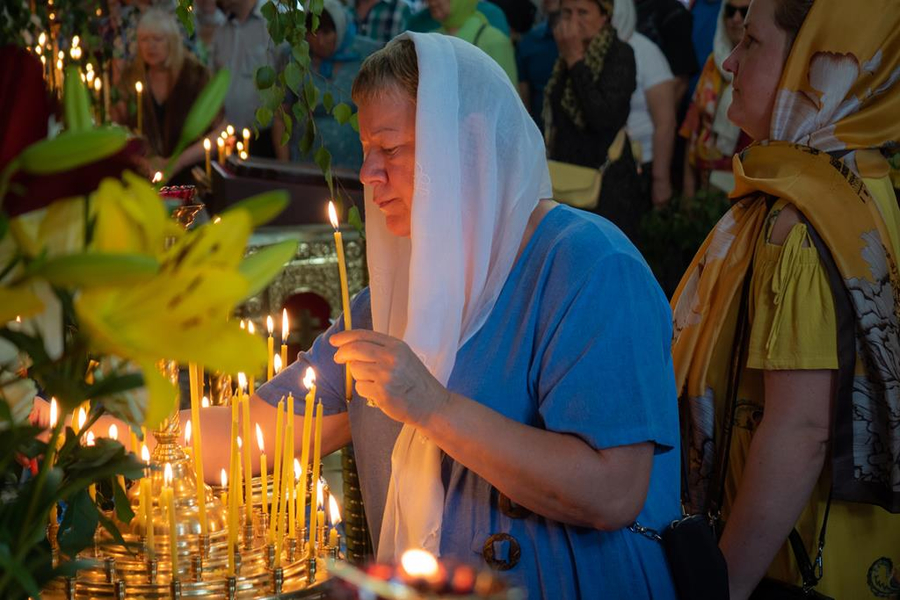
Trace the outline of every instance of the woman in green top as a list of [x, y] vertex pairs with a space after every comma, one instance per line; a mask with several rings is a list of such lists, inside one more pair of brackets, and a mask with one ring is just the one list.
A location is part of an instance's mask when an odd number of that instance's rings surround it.
[[439, 32], [457, 37], [471, 43], [493, 58], [506, 72], [514, 86], [518, 86], [518, 79], [513, 45], [509, 37], [488, 22], [487, 18], [477, 10], [477, 0], [428, 0], [428, 6], [433, 18], [441, 24]]

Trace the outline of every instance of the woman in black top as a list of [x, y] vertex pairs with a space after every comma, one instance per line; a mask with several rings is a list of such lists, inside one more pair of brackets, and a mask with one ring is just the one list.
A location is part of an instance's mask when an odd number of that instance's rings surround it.
[[[630, 98], [636, 87], [636, 69], [633, 51], [629, 45], [619, 40], [610, 21], [613, 8], [613, 0], [563, 0], [560, 18], [554, 30], [559, 56], [545, 91], [545, 133], [550, 159], [598, 169], [606, 160], [609, 148], [618, 133], [625, 125], [629, 114]], [[596, 212], [614, 222], [633, 242], [637, 242], [640, 217], [651, 207], [642, 201], [634, 158], [631, 153], [630, 144], [626, 143], [623, 155], [606, 169]]]

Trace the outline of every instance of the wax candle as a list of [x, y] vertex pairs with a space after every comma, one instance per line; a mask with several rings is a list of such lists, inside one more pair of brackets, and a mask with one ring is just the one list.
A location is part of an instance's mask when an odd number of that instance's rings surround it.
[[329, 508], [331, 523], [331, 528], [329, 534], [328, 546], [333, 548], [338, 546], [339, 541], [338, 538], [337, 526], [341, 520], [340, 511], [334, 496], [329, 496]]
[[[227, 471], [222, 467], [220, 474], [220, 481], [222, 490], [221, 495], [221, 499], [222, 505], [226, 507], [226, 512], [229, 506], [228, 499], [228, 480]], [[228, 515], [226, 515], [226, 524], [229, 523], [228, 519]]]
[[235, 127], [234, 129], [233, 125], [230, 124], [226, 126], [226, 131], [228, 138], [230, 138], [234, 137], [235, 131]]
[[[118, 441], [118, 429], [116, 423], [109, 425], [108, 433], [108, 437], [113, 440]], [[116, 479], [119, 486], [122, 488], [123, 492], [126, 491], [124, 477], [123, 475], [117, 475]]]
[[185, 421], [184, 430], [184, 441], [183, 450], [185, 454], [189, 459], [193, 460], [193, 456], [191, 444], [192, 442], [192, 429], [191, 420], [189, 419]]
[[155, 554], [155, 530], [153, 518], [154, 514], [153, 505], [152, 484], [152, 480], [150, 472], [150, 454], [146, 444], [143, 444], [141, 452], [142, 460], [147, 466], [144, 477], [141, 481], [141, 495], [145, 498], [145, 502], [144, 506], [145, 510], [144, 514], [145, 534], [148, 551], [148, 558], [152, 558]]
[[274, 374], [277, 376], [281, 372], [283, 363], [280, 354], [274, 354]]
[[196, 478], [198, 509], [198, 520], [200, 521], [201, 535], [208, 535], [208, 523], [206, 501], [206, 490], [203, 463], [200, 411], [200, 372], [196, 364], [190, 363], [189, 370], [191, 408], [193, 445], [193, 461]]
[[300, 497], [300, 508], [298, 509], [300, 522], [299, 526], [301, 530], [305, 527], [306, 514], [306, 493], [309, 470], [310, 440], [312, 428], [315, 405], [316, 386], [315, 383], [315, 373], [312, 367], [308, 367], [306, 371], [303, 383], [308, 391], [305, 400], [305, 408], [303, 426], [301, 454], [301, 461], [302, 473], [300, 489], [302, 490]]
[[261, 495], [261, 509], [263, 514], [268, 514], [268, 505], [269, 499], [268, 488], [267, 465], [267, 459], [265, 451], [263, 435], [259, 424], [255, 423], [256, 432], [258, 445], [260, 453], [260, 461]]
[[[95, 437], [93, 431], [88, 431], [86, 438], [86, 446], [91, 447], [95, 445]], [[90, 484], [88, 489], [90, 497], [92, 501], [96, 501], [96, 484]]]
[[[51, 397], [50, 408], [50, 426], [51, 432], [57, 426], [58, 420], [58, 404], [55, 397]], [[49, 519], [50, 524], [54, 525], [58, 525], [58, 511], [57, 504], [55, 501], [51, 508]], [[58, 436], [57, 448], [58, 448], [62, 439], [62, 435]]]
[[267, 318], [267, 332], [268, 330], [267, 345], [268, 358], [267, 369], [267, 381], [272, 379], [273, 375], [274, 363], [273, 357], [274, 353], [274, 340], [273, 336], [274, 328], [274, 323], [270, 314]]
[[291, 496], [289, 514], [289, 536], [293, 539], [297, 538], [296, 518], [297, 498], [297, 487], [301, 472], [299, 460], [294, 458], [292, 463], [293, 469], [293, 475], [290, 490]]
[[143, 86], [141, 81], [137, 81], [135, 84], [136, 97], [137, 111], [137, 132], [139, 135], [142, 134], [142, 126], [143, 122], [142, 111], [142, 94]]
[[[323, 410], [321, 401], [316, 405], [313, 452], [312, 481], [313, 489], [315, 490], [319, 480], [319, 475], [321, 448], [322, 422]], [[316, 521], [317, 515], [315, 510], [311, 510], [310, 525], [310, 549], [313, 557], [315, 555], [316, 545]], [[311, 509], [313, 509], [318, 505], [314, 501]]]
[[212, 146], [209, 138], [204, 138], [203, 145], [205, 153], [205, 171], [207, 179], [211, 179], [211, 150]]
[[288, 349], [287, 345], [287, 341], [289, 333], [289, 325], [287, 311], [285, 307], [282, 314], [282, 325], [281, 342], [280, 353], [282, 365], [284, 367], [289, 366], [287, 354]]
[[[245, 503], [243, 472], [244, 470], [242, 464], [242, 437], [238, 435], [236, 439], [238, 451], [236, 463], [236, 472], [233, 474], [236, 479], [236, 490], [238, 493], [238, 503], [239, 507], [244, 507]], [[240, 405], [242, 399], [238, 398], [238, 404]]]
[[247, 441], [243, 445], [243, 463], [245, 490], [245, 516], [248, 523], [252, 523], [252, 506], [253, 502], [252, 493], [251, 441], [250, 434], [250, 422], [249, 397], [245, 393], [241, 398], [242, 410], [242, 425], [243, 439]]
[[225, 155], [225, 143], [223, 138], [219, 137], [216, 141], [217, 147], [217, 160], [220, 165], [224, 165]]
[[166, 463], [164, 470], [164, 484], [162, 492], [162, 498], [166, 508], [169, 530], [170, 555], [172, 574], [173, 579], [177, 579], [179, 570], [178, 553], [177, 518], [174, 507], [174, 493], [172, 487], [173, 475], [172, 468], [170, 463]]
[[292, 461], [289, 453], [290, 449], [288, 442], [293, 436], [293, 431], [289, 422], [285, 429], [285, 446], [283, 450], [282, 463], [282, 468], [281, 487], [279, 504], [278, 521], [276, 533], [276, 566], [281, 567], [281, 555], [285, 533], [284, 529], [286, 524], [284, 518], [288, 509], [287, 502], [288, 482], [291, 477], [291, 469]]
[[272, 516], [270, 520], [267, 541], [272, 545], [275, 541], [275, 534], [280, 495], [281, 457], [281, 453], [284, 399], [283, 398], [277, 403], [276, 420], [276, 427], [275, 450], [273, 469], [273, 493]]
[[243, 128], [242, 133], [244, 150], [249, 154], [250, 142], [250, 130], [247, 128]]
[[[249, 377], [248, 388], [249, 394], [253, 394], [255, 390], [255, 377], [252, 370]], [[255, 335], [255, 328], [254, 324], [252, 320], [248, 320], [246, 324], [246, 329], [251, 335]], [[243, 319], [241, 322], [241, 326], [243, 329], [244, 325]]]
[[238, 529], [237, 517], [239, 492], [235, 482], [241, 480], [237, 477], [238, 461], [237, 433], [238, 429], [238, 402], [232, 402], [231, 449], [229, 470], [231, 475], [228, 496], [228, 543], [227, 547], [228, 557], [228, 576], [235, 576], [235, 563], [234, 558]]
[[[334, 238], [338, 261], [340, 283], [341, 287], [342, 306], [345, 332], [352, 330], [352, 317], [350, 308], [348, 282], [342, 235], [339, 229], [339, 224], [336, 211], [333, 202], [330, 201], [328, 207], [330, 220], [334, 230]], [[352, 397], [353, 384], [349, 366], [345, 366], [345, 399], [349, 402]]]

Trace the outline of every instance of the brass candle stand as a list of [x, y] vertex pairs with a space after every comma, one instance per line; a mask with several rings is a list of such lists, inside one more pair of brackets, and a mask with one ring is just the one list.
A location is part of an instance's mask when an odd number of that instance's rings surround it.
[[[94, 546], [82, 552], [77, 558], [87, 561], [91, 566], [78, 570], [76, 577], [55, 580], [44, 590], [43, 597], [49, 599], [73, 599], [130, 598], [153, 599], [203, 598], [253, 599], [283, 595], [291, 597], [322, 597], [321, 582], [326, 581], [325, 562], [335, 552], [320, 545], [316, 557], [309, 557], [304, 539], [285, 541], [280, 568], [274, 568], [274, 551], [266, 540], [266, 518], [258, 508], [248, 523], [243, 507], [239, 512], [240, 518], [237, 540], [235, 577], [228, 577], [226, 508], [221, 499], [224, 489], [206, 486], [208, 535], [201, 536], [195, 472], [192, 463], [179, 444], [180, 426], [177, 412], [152, 433], [158, 443], [151, 456], [150, 472], [151, 488], [151, 525], [155, 540], [152, 553], [147, 547], [148, 529], [140, 512], [140, 486], [135, 482], [126, 493], [135, 515], [130, 524], [117, 521], [114, 511], [105, 515], [115, 522], [127, 545], [123, 546], [104, 529], [98, 529]], [[169, 521], [160, 499], [163, 486], [163, 468], [166, 463], [172, 466], [173, 476], [172, 485], [176, 517], [178, 571], [173, 573], [170, 551]], [[258, 506], [262, 496], [261, 482], [257, 477], [253, 482], [254, 505]]]

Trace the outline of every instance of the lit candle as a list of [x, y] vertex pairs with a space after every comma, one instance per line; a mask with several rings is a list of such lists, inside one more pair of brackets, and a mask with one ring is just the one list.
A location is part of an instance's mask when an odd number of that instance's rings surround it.
[[[250, 394], [254, 393], [255, 385], [255, 378], [251, 372], [249, 379], [248, 389]], [[251, 335], [255, 335], [255, 326], [251, 320], [247, 320], [247, 330]], [[243, 319], [242, 321], [242, 328], [243, 326]]]
[[226, 131], [228, 138], [232, 138], [234, 136], [235, 130], [233, 126], [229, 124], [226, 128]]
[[288, 366], [287, 351], [288, 350], [287, 343], [289, 332], [289, 325], [287, 311], [285, 307], [282, 316], [282, 327], [281, 340], [280, 355], [282, 364], [284, 367]]
[[[342, 306], [345, 330], [349, 332], [352, 328], [352, 318], [350, 307], [348, 283], [342, 235], [339, 229], [339, 224], [336, 211], [333, 202], [329, 201], [328, 211], [330, 220], [334, 230], [334, 237], [338, 261], [339, 273], [341, 288]], [[345, 399], [349, 402], [352, 397], [352, 393], [353, 385], [349, 365], [345, 366]]]
[[142, 94], [143, 86], [141, 81], [137, 81], [135, 84], [136, 97], [137, 111], [137, 133], [140, 135], [142, 132], [142, 126], [143, 122], [142, 113]]
[[210, 405], [210, 401], [208, 397], [204, 396], [201, 400], [201, 408], [208, 408]]
[[291, 539], [297, 539], [296, 516], [297, 504], [298, 484], [301, 474], [300, 463], [298, 459], [294, 458], [293, 461], [293, 478], [290, 487], [291, 494], [289, 518], [289, 535]]
[[[222, 489], [221, 496], [221, 501], [223, 505], [227, 508], [229, 506], [228, 501], [228, 482], [227, 471], [222, 467], [220, 475], [220, 480]], [[226, 518], [226, 522], [229, 523], [230, 522]]]
[[163, 178], [163, 174], [161, 171], [157, 171], [154, 175], [151, 181], [153, 184], [161, 182]]
[[[245, 490], [245, 515], [247, 523], [252, 523], [252, 479], [251, 450], [249, 396], [243, 394], [241, 398], [242, 410], [242, 427], [243, 439], [248, 440], [243, 449], [243, 463]], [[239, 378], [243, 378], [243, 374], [239, 374]], [[245, 379], [242, 383], [246, 383]]]
[[152, 485], [152, 481], [150, 473], [150, 455], [146, 444], [143, 443], [141, 453], [142, 459], [147, 466], [144, 477], [141, 481], [141, 494], [145, 499], [144, 505], [145, 513], [144, 511], [145, 534], [149, 558], [153, 558], [155, 551], [155, 530], [153, 518], [154, 514], [153, 506]]
[[77, 410], [77, 428], [75, 431], [76, 436], [80, 433], [84, 426], [86, 422], [87, 417], [85, 409], [82, 407]]
[[[58, 418], [58, 405], [55, 397], [51, 397], [50, 408], [50, 429], [53, 430], [57, 426]], [[55, 501], [52, 506], [49, 519], [50, 523], [54, 525], [58, 524], [58, 513], [57, 504]], [[60, 442], [62, 442], [62, 436], [60, 435], [57, 441], [57, 450], [60, 446]]]
[[172, 579], [177, 579], [179, 570], [178, 561], [178, 554], [177, 519], [174, 507], [174, 495], [172, 487], [173, 476], [171, 464], [166, 463], [164, 470], [164, 485], [162, 491], [162, 499], [166, 508], [169, 527], [170, 554], [172, 574]]
[[[313, 486], [317, 486], [319, 479], [319, 470], [321, 450], [322, 419], [323, 409], [321, 401], [316, 405], [313, 453], [312, 478]], [[317, 515], [315, 510], [311, 510], [310, 523], [310, 556], [315, 556], [316, 546], [316, 521]]]
[[281, 458], [284, 398], [277, 403], [276, 421], [275, 453], [273, 467], [273, 493], [272, 516], [270, 520], [268, 536], [267, 540], [269, 544], [274, 544], [275, 540], [275, 533], [277, 520], [280, 494]]
[[192, 428], [190, 419], [185, 421], [184, 432], [184, 445], [183, 450], [187, 457], [191, 459], [193, 458], [192, 454], [191, 441]]
[[211, 143], [209, 138], [205, 138], [203, 142], [203, 146], [205, 151], [205, 170], [207, 178], [211, 178]]
[[138, 444], [138, 440], [137, 436], [132, 429], [130, 432], [130, 451], [136, 455], [140, 454], [140, 450]]
[[316, 389], [315, 380], [315, 373], [312, 367], [308, 367], [306, 371], [303, 383], [308, 391], [305, 400], [301, 454], [302, 478], [300, 487], [302, 491], [300, 498], [300, 508], [298, 509], [300, 522], [299, 526], [301, 530], [305, 527], [306, 514], [306, 493], [309, 470], [310, 439], [311, 435], [315, 402]]
[[247, 152], [243, 150], [239, 150], [238, 154], [240, 159], [244, 161], [248, 160], [248, 156], [249, 156]]
[[256, 432], [258, 445], [260, 453], [260, 461], [261, 495], [261, 509], [263, 514], [268, 514], [268, 505], [269, 499], [268, 488], [267, 465], [267, 459], [265, 451], [263, 435], [259, 424], [255, 423]]
[[[243, 507], [245, 503], [243, 477], [242, 456], [242, 437], [238, 435], [236, 439], [238, 452], [237, 461], [237, 469], [233, 476], [236, 480], [236, 490], [238, 493], [238, 506]], [[240, 405], [242, 399], [238, 398], [238, 404]]]
[[228, 495], [228, 542], [227, 547], [228, 557], [228, 576], [235, 576], [235, 553], [238, 529], [238, 521], [237, 517], [238, 509], [239, 487], [234, 483], [240, 481], [237, 474], [239, 466], [237, 441], [238, 421], [238, 402], [232, 402], [231, 445], [230, 465], [229, 470], [231, 474]]
[[292, 439], [294, 433], [289, 422], [285, 429], [285, 446], [282, 458], [282, 468], [281, 487], [279, 504], [278, 521], [276, 533], [276, 567], [281, 567], [281, 553], [283, 548], [285, 521], [284, 517], [288, 508], [287, 503], [288, 482], [291, 476], [291, 470], [292, 462], [289, 452], [288, 440]]
[[93, 87], [96, 93], [97, 107], [98, 123], [103, 123], [102, 102], [102, 83], [100, 78], [95, 78], [93, 83]]
[[[108, 431], [108, 437], [113, 440], [118, 441], [118, 429], [116, 424], [110, 424]], [[123, 492], [126, 491], [124, 479], [124, 475], [117, 475], [117, 481]]]
[[326, 524], [324, 506], [324, 490], [321, 481], [318, 480], [316, 489], [317, 505], [317, 548], [323, 548], [325, 543], [325, 528]]
[[250, 130], [247, 128], [243, 128], [242, 133], [244, 150], [249, 154], [250, 140]]
[[[196, 364], [189, 363], [189, 373], [191, 408], [191, 415], [193, 423], [193, 447], [192, 456], [195, 470], [198, 507], [198, 518], [200, 522], [201, 535], [208, 535], [208, 523], [206, 501], [206, 490], [203, 463], [199, 394], [200, 396], [200, 372]], [[186, 423], [186, 441], [188, 440]]]
[[273, 336], [274, 330], [274, 323], [270, 314], [267, 318], [267, 329], [268, 333], [267, 344], [268, 359], [267, 368], [267, 381], [272, 379], [273, 375], [274, 365], [273, 354], [274, 356], [274, 340]]
[[276, 376], [281, 372], [282, 368], [282, 360], [279, 354], [274, 354], [274, 373]]
[[341, 520], [340, 511], [336, 500], [333, 496], [329, 496], [329, 507], [331, 522], [331, 528], [329, 534], [328, 546], [333, 548], [337, 546], [339, 542], [338, 537], [337, 526]]
[[225, 153], [225, 143], [223, 138], [219, 137], [216, 141], [217, 147], [217, 160], [220, 165], [224, 165]]
[[243, 142], [239, 141], [237, 141], [235, 145], [235, 148], [239, 155], [243, 153], [244, 151], [244, 146]]

